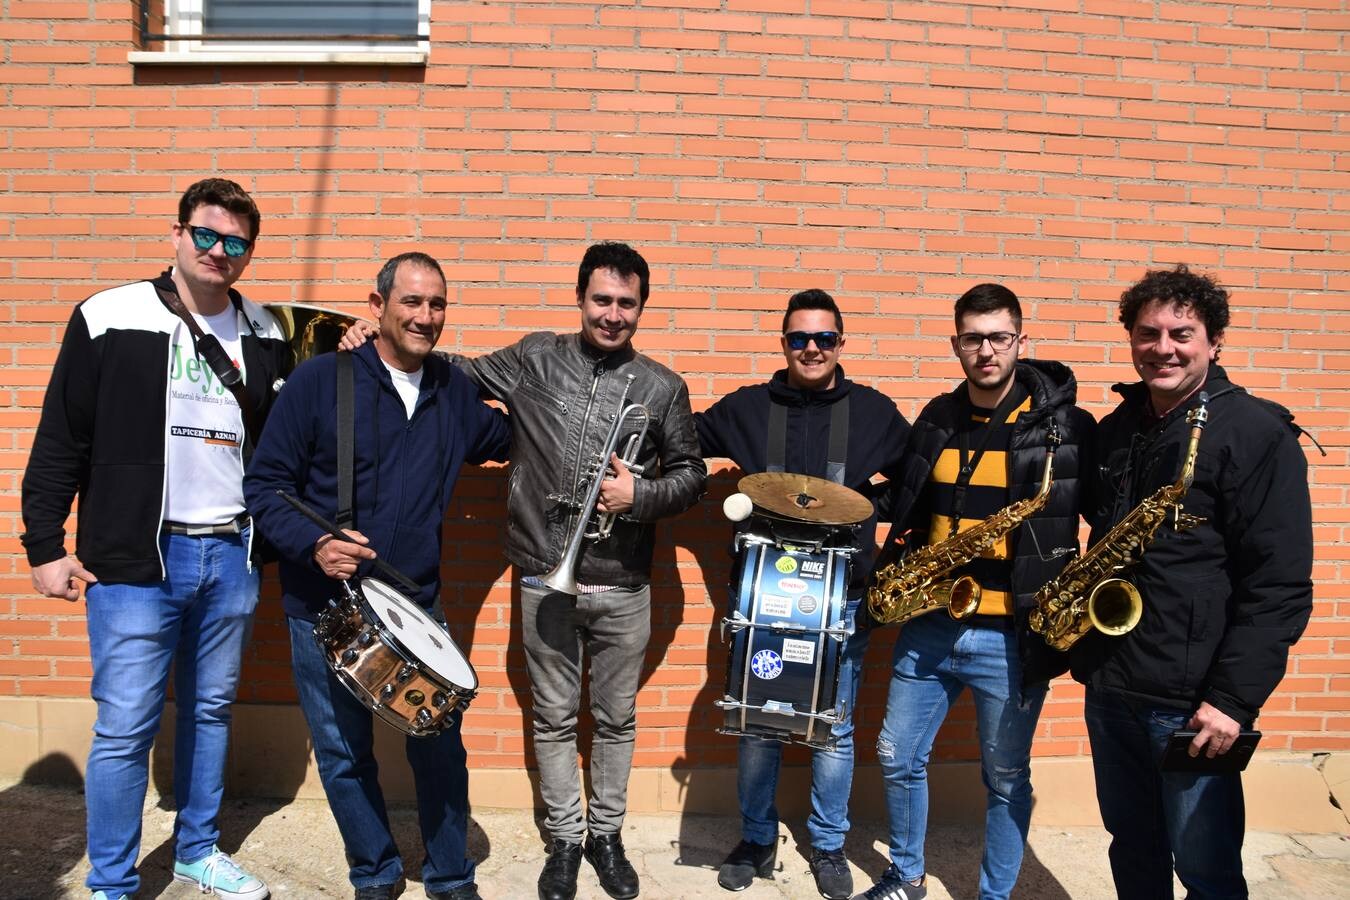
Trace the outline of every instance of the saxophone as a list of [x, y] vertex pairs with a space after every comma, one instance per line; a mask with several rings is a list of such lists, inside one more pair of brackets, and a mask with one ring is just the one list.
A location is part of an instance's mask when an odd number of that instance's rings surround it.
[[1038, 590], [1029, 619], [1031, 629], [1042, 636], [1050, 647], [1064, 652], [1093, 628], [1107, 635], [1124, 635], [1136, 626], [1142, 614], [1142, 600], [1135, 585], [1116, 575], [1142, 554], [1163, 522], [1171, 516], [1176, 532], [1196, 526], [1204, 519], [1182, 513], [1182, 501], [1194, 477], [1199, 438], [1207, 420], [1208, 394], [1200, 393], [1197, 406], [1186, 415], [1191, 431], [1182, 469], [1175, 483], [1163, 486], [1133, 509], [1084, 555], [1070, 562], [1058, 576]]
[[868, 609], [875, 620], [882, 623], [901, 623], [943, 606], [954, 619], [961, 620], [974, 614], [981, 599], [981, 586], [970, 575], [944, 581], [945, 576], [979, 556], [1047, 503], [1053, 478], [1053, 457], [1061, 439], [1057, 423], [1051, 418], [1044, 472], [1036, 496], [1016, 501], [973, 527], [941, 542], [920, 547], [904, 559], [880, 568], [867, 594]]

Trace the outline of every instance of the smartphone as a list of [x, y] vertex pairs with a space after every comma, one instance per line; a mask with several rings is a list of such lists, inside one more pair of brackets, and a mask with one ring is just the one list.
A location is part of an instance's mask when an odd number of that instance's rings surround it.
[[1189, 747], [1197, 734], [1196, 730], [1177, 730], [1171, 734], [1163, 756], [1161, 768], [1165, 771], [1217, 774], [1241, 772], [1246, 768], [1261, 737], [1261, 731], [1249, 730], [1241, 731], [1227, 753], [1210, 758], [1203, 751], [1196, 757], [1189, 756]]

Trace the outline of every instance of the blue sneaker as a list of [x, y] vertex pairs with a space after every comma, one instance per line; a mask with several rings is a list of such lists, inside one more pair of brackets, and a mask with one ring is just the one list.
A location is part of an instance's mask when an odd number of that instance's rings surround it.
[[175, 860], [173, 880], [197, 885], [202, 894], [212, 895], [229, 900], [261, 900], [269, 896], [269, 890], [261, 880], [249, 874], [217, 847], [207, 857], [190, 864]]
[[104, 891], [96, 891], [91, 896], [91, 900], [130, 900], [129, 896], [124, 894], [111, 895]]

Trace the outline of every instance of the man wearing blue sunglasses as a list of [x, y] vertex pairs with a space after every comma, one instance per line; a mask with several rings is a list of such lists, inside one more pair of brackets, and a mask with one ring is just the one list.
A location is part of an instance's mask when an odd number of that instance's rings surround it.
[[[255, 201], [235, 182], [210, 177], [188, 188], [171, 231], [175, 265], [158, 277], [98, 292], [75, 308], [54, 368], [22, 487], [23, 540], [37, 593], [76, 602], [84, 583], [97, 718], [86, 774], [88, 887], [96, 900], [132, 897], [141, 885], [136, 869], [150, 747], [158, 728], [171, 667], [175, 675], [177, 718], [174, 760], [175, 878], [226, 900], [259, 900], [268, 888], [216, 848], [231, 707], [258, 594], [259, 575], [242, 490], [243, 467], [288, 361], [288, 347], [273, 316], [232, 289], [248, 265], [261, 220]], [[80, 513], [75, 556], [66, 555], [64, 524], [77, 493]]]
[[[703, 456], [730, 458], [747, 474], [780, 471], [826, 478], [867, 495], [873, 475], [898, 476], [909, 427], [892, 400], [874, 389], [849, 381], [838, 361], [845, 343], [842, 316], [832, 296], [813, 288], [791, 296], [784, 316], [780, 344], [787, 364], [766, 383], [741, 388], [694, 417]], [[853, 626], [875, 548], [876, 515], [857, 530], [846, 604], [846, 627], [851, 631], [841, 656], [836, 704], [843, 720], [830, 729], [834, 747], [812, 751], [811, 812], [807, 824], [812, 846], [810, 867], [822, 897], [844, 900], [852, 895], [852, 874], [842, 848], [849, 828], [848, 809], [853, 769], [853, 705], [869, 633]], [[779, 825], [775, 799], [782, 745], [769, 737], [741, 736], [738, 748], [738, 795], [742, 816], [741, 838], [720, 867], [718, 883], [730, 892], [746, 889], [756, 876], [769, 876], [775, 865]]]

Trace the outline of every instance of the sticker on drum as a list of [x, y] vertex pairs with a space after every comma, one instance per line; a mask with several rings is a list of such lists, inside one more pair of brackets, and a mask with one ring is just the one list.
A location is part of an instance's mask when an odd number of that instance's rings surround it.
[[783, 618], [791, 617], [792, 603], [791, 598], [776, 595], [764, 594], [759, 599], [759, 610], [762, 615]]
[[814, 663], [815, 653], [815, 643], [808, 641], [789, 639], [784, 639], [782, 646], [782, 658], [784, 662], [799, 663], [810, 665]]
[[366, 602], [389, 633], [427, 669], [451, 684], [469, 691], [477, 690], [478, 681], [475, 671], [447, 633], [424, 609], [389, 586], [373, 578], [365, 578], [361, 584], [361, 590]]
[[771, 680], [776, 678], [783, 672], [783, 662], [779, 655], [771, 650], [765, 649], [757, 652], [751, 660], [751, 671], [758, 678], [765, 680]]

